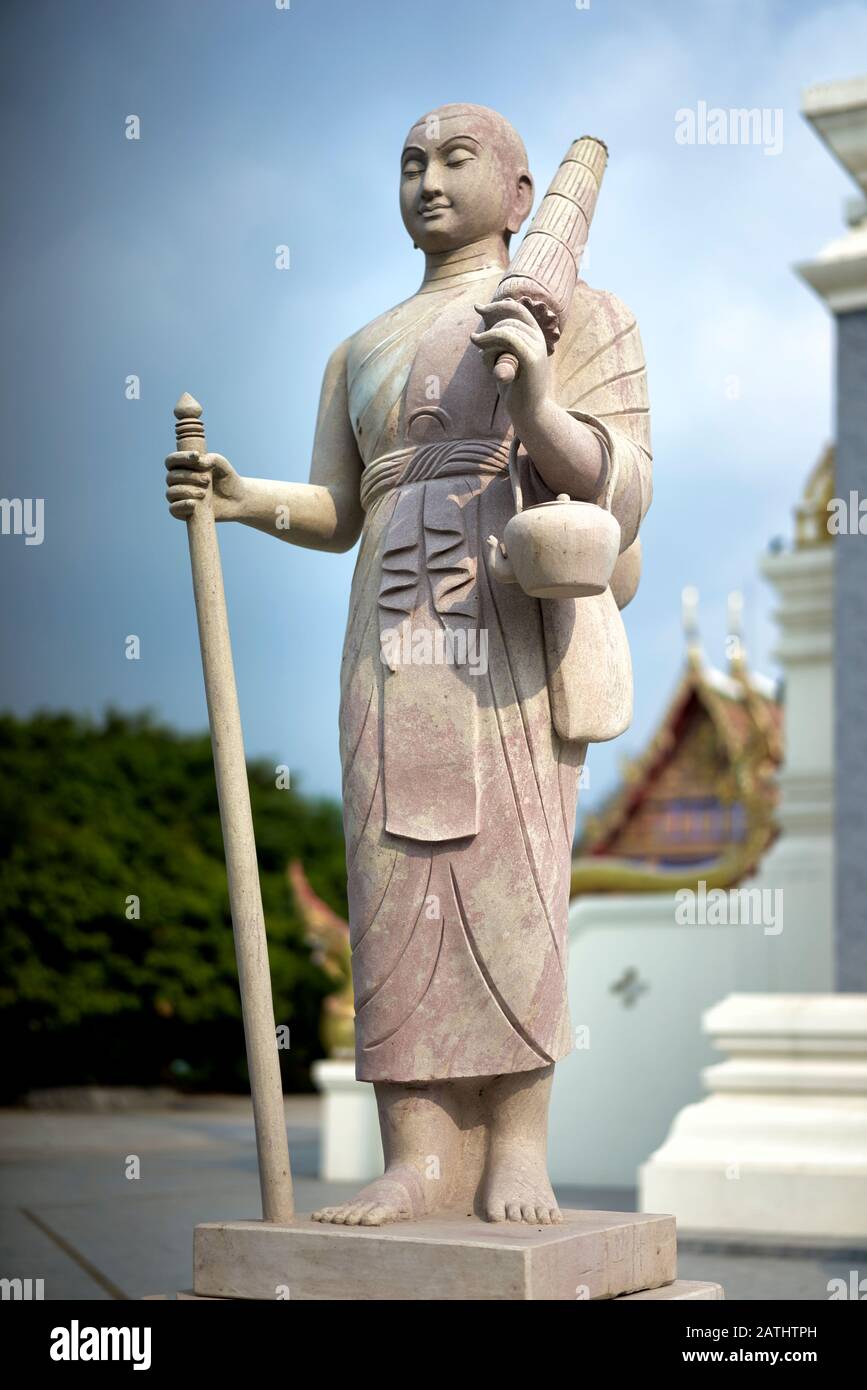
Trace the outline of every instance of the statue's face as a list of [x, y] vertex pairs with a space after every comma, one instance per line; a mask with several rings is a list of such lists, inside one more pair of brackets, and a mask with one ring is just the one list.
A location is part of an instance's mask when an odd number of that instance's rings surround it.
[[436, 112], [411, 128], [401, 156], [400, 206], [404, 225], [416, 245], [430, 253], [456, 249], [486, 237], [515, 230], [527, 213], [532, 200], [532, 184], [525, 170], [518, 170], [498, 133], [488, 122], [475, 118], [471, 112], [441, 115]]

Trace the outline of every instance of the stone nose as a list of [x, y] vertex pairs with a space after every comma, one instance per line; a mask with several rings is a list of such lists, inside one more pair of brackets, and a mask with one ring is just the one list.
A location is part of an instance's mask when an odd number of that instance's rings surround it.
[[429, 164], [425, 172], [421, 188], [421, 196], [424, 201], [429, 201], [442, 195], [442, 180], [441, 175], [435, 165]]

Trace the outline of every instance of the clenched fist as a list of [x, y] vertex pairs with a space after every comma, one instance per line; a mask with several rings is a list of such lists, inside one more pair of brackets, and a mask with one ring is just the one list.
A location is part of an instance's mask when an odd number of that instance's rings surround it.
[[241, 512], [244, 495], [244, 481], [225, 457], [214, 453], [199, 454], [186, 452], [173, 452], [165, 458], [167, 488], [166, 495], [171, 515], [182, 520], [188, 520], [194, 513], [196, 506], [211, 492], [214, 519], [218, 521], [237, 519]]

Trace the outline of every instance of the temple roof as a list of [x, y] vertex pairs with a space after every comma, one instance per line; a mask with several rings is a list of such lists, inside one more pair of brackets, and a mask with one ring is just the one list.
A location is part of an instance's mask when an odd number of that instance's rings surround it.
[[588, 816], [573, 865], [572, 893], [670, 891], [703, 878], [709, 886], [729, 886], [751, 874], [775, 836], [776, 774], [782, 758], [782, 713], [773, 681], [749, 670], [739, 630], [740, 596], [730, 599], [729, 669], [725, 673], [708, 665], [698, 642], [694, 590], [684, 594], [684, 614], [688, 643], [686, 666], [654, 736], [643, 753], [624, 767], [622, 784], [597, 815]]

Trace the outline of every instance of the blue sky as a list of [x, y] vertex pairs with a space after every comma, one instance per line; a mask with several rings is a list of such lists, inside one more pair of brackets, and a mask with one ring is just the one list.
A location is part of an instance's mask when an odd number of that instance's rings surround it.
[[[433, 105], [464, 99], [498, 108], [521, 130], [541, 190], [576, 134], [599, 134], [612, 152], [584, 271], [589, 282], [615, 291], [639, 316], [649, 366], [656, 466], [655, 501], [644, 528], [646, 566], [641, 591], [627, 614], [636, 675], [636, 722], [621, 741], [591, 753], [589, 805], [613, 783], [621, 754], [638, 751], [663, 708], [683, 661], [678, 595], [687, 582], [699, 586], [707, 650], [721, 662], [727, 591], [745, 590], [747, 640], [757, 665], [772, 671], [771, 600], [756, 566], [771, 536], [790, 533], [790, 508], [831, 427], [831, 330], [824, 309], [790, 270], [838, 234], [850, 183], [797, 113], [804, 86], [856, 74], [867, 50], [867, 8], [862, 4], [596, 0], [581, 10], [570, 0], [293, 0], [287, 11], [266, 0], [149, 0], [149, 4], [32, 2], [4, 6], [2, 146], [9, 203], [3, 228], [2, 496], [45, 498], [45, 543], [0, 536], [4, 662], [0, 705], [14, 710], [148, 708], [182, 729], [202, 728], [205, 714], [184, 530], [165, 511], [162, 459], [173, 443], [172, 405], [185, 388], [203, 401], [210, 445], [250, 475], [306, 479], [322, 367], [335, 343], [417, 287], [422, 267], [398, 220], [397, 161], [406, 128]], [[354, 556], [317, 556], [237, 526], [220, 528], [247, 751], [289, 765], [299, 786], [338, 793], [337, 709], [340, 650]], [[776, 157], [755, 146], [685, 146], [675, 142], [675, 111], [698, 104], [783, 109], [783, 149]], [[141, 637], [141, 660], [125, 659], [126, 635]], [[290, 245], [291, 270], [274, 268], [277, 245]], [[140, 117], [141, 139], [125, 139], [127, 116]], [[125, 379], [140, 377], [141, 399], [125, 399]]]

